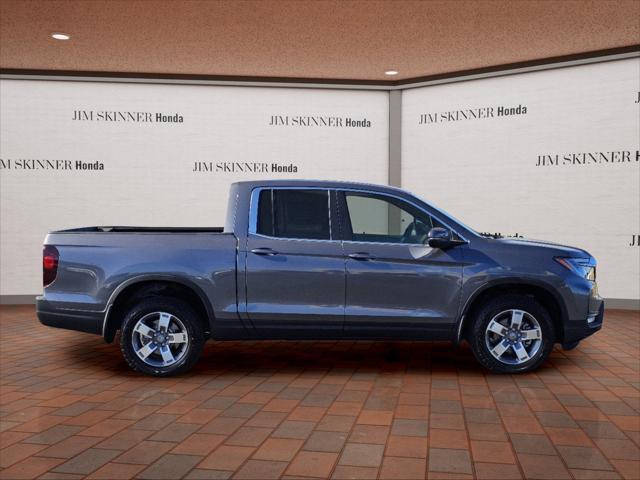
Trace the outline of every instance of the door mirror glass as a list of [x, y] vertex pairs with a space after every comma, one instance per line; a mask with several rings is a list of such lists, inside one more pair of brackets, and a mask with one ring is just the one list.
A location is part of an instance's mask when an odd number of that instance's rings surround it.
[[452, 238], [452, 232], [448, 229], [440, 227], [434, 227], [428, 232], [427, 241], [428, 245], [433, 248], [437, 248], [444, 249], [449, 247], [453, 245]]

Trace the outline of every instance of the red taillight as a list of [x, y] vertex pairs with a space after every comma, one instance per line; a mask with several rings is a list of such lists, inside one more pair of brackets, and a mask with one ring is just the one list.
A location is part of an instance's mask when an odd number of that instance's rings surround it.
[[48, 245], [43, 246], [43, 287], [50, 285], [56, 279], [58, 266], [59, 254], [58, 250], [54, 246]]

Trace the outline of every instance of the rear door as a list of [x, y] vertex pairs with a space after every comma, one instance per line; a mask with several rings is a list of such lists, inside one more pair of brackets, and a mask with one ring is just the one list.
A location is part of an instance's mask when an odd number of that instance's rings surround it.
[[266, 188], [254, 190], [251, 197], [250, 220], [246, 257], [246, 307], [248, 316], [257, 332], [267, 336], [288, 337], [336, 337], [341, 335], [344, 317], [345, 289], [345, 267], [342, 243], [336, 230], [335, 195], [327, 189]]
[[458, 312], [462, 274], [462, 247], [457, 247], [446, 250], [434, 249], [427, 245], [427, 232], [435, 226], [443, 226], [440, 222], [413, 204], [402, 199], [380, 193], [349, 191], [339, 192], [339, 203], [345, 237], [346, 283], [345, 334], [358, 337], [449, 338]]

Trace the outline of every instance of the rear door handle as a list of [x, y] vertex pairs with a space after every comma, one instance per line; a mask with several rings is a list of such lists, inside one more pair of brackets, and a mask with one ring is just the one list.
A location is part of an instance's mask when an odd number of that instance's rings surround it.
[[357, 260], [365, 261], [368, 260], [373, 260], [374, 258], [369, 253], [363, 252], [356, 252], [348, 255], [348, 257]]
[[272, 256], [277, 254], [278, 252], [270, 248], [255, 248], [251, 250], [251, 253], [253, 253], [257, 255], [261, 255]]

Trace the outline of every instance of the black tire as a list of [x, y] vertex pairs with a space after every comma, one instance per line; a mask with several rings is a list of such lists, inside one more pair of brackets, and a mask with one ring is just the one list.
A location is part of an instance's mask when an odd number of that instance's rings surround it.
[[[133, 370], [150, 375], [160, 377], [175, 375], [188, 371], [195, 365], [201, 354], [205, 341], [202, 320], [190, 305], [179, 299], [169, 297], [149, 296], [132, 305], [125, 314], [121, 328], [120, 348], [124, 357], [128, 364]], [[181, 358], [170, 366], [155, 366], [145, 363], [136, 353], [134, 343], [134, 329], [138, 321], [147, 315], [153, 314], [155, 312], [166, 312], [179, 319], [186, 329], [188, 340], [185, 351]]]
[[[555, 331], [551, 317], [546, 308], [532, 297], [524, 295], [512, 294], [507, 294], [489, 300], [476, 311], [471, 321], [471, 325], [467, 335], [467, 339], [476, 358], [485, 368], [495, 373], [522, 373], [531, 371], [537, 368], [546, 360], [553, 348], [555, 341]], [[533, 316], [538, 323], [542, 333], [541, 343], [536, 353], [528, 360], [519, 364], [512, 364], [504, 363], [496, 358], [490, 351], [485, 336], [487, 327], [492, 319], [501, 313], [510, 310], [522, 310]]]

